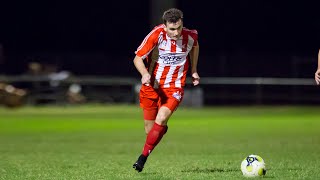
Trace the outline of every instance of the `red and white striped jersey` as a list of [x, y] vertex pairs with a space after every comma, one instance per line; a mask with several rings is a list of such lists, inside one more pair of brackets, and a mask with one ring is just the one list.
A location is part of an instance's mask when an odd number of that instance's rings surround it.
[[190, 30], [183, 27], [180, 38], [176, 40], [171, 39], [166, 33], [164, 29], [165, 25], [162, 24], [155, 27], [145, 38], [141, 44], [136, 50], [135, 54], [143, 59], [147, 59], [147, 66], [148, 70], [151, 75], [151, 84], [155, 88], [161, 87], [162, 88], [177, 87], [181, 88], [185, 85], [186, 77], [187, 72], [190, 64], [188, 55], [193, 46], [196, 46], [198, 42], [198, 35], [196, 30]]

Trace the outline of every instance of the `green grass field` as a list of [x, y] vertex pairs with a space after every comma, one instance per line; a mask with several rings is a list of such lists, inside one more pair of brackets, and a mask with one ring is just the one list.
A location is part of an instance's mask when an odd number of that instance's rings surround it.
[[0, 107], [0, 180], [13, 180], [32, 179], [47, 180], [55, 179], [59, 180], [118, 179], [159, 179], [163, 180], [178, 179], [184, 180], [205, 179], [247, 179], [242, 176], [240, 169], [240, 163], [248, 154], [257, 154], [263, 157], [267, 165], [266, 179], [320, 179], [320, 107], [282, 106], [273, 106], [221, 107], [208, 107], [200, 109], [191, 109], [182, 107], [176, 111], [169, 122], [169, 131], [150, 156], [143, 172], [138, 173], [132, 169], [132, 165], [141, 152], [145, 139], [141, 110], [137, 106], [117, 105], [88, 105], [74, 107], [70, 106], [60, 107], [25, 107], [12, 110]]

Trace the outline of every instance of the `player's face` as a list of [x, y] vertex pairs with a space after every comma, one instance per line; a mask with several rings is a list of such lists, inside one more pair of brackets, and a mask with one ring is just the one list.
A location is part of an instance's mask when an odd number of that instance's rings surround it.
[[183, 23], [181, 19], [179, 21], [175, 23], [171, 23], [167, 22], [166, 25], [165, 31], [166, 31], [168, 36], [173, 39], [176, 40], [181, 36], [182, 29], [183, 27]]

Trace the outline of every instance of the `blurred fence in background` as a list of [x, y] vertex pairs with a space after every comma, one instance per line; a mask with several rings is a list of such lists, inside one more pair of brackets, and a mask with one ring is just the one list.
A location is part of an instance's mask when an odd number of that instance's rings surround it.
[[[319, 87], [315, 83], [313, 79], [303, 78], [272, 78], [250, 77], [202, 77], [200, 87], [192, 87], [190, 78], [187, 82], [184, 99], [182, 105], [197, 107], [211, 105], [258, 104], [320, 104], [320, 98]], [[79, 76], [71, 76], [62, 73], [45, 76], [19, 75], [15, 76], [0, 76], [0, 82], [10, 84], [16, 87], [26, 90], [26, 95], [24, 99], [25, 104], [33, 105], [46, 104], [64, 104], [69, 103], [73, 104], [82, 103], [138, 103], [138, 94], [140, 86], [140, 80], [136, 78], [124, 77]]]

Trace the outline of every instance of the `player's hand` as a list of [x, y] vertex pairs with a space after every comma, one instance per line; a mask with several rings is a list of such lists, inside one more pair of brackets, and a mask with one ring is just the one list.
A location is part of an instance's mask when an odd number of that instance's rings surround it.
[[141, 79], [141, 83], [145, 85], [149, 86], [149, 85], [151, 81], [150, 82], [151, 76], [149, 73], [145, 73], [147, 74], [143, 74]]
[[320, 83], [320, 69], [316, 69], [318, 70], [315, 72], [315, 80], [318, 86]]
[[192, 81], [194, 86], [197, 86], [200, 82], [200, 78], [197, 72], [193, 72], [195, 73], [192, 73]]

